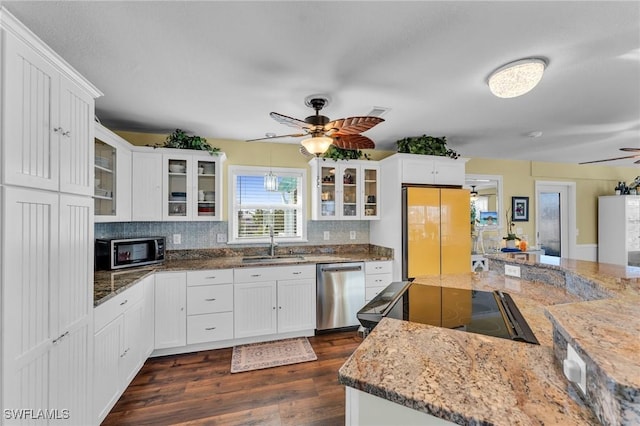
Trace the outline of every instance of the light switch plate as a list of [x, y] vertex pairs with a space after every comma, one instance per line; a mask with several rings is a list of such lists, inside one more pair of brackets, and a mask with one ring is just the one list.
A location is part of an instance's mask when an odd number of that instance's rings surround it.
[[330, 240], [330, 231], [324, 231], [323, 236], [324, 240]]
[[563, 370], [565, 375], [569, 380], [577, 385], [584, 395], [586, 395], [586, 364], [569, 343], [567, 346], [567, 358], [563, 362]]
[[173, 234], [173, 244], [176, 245], [180, 245], [181, 243], [181, 234]]
[[227, 241], [227, 237], [226, 234], [222, 233], [218, 233], [217, 235], [216, 233], [216, 242], [219, 243], [224, 243]]
[[350, 240], [355, 240], [356, 238], [356, 231], [350, 231]]

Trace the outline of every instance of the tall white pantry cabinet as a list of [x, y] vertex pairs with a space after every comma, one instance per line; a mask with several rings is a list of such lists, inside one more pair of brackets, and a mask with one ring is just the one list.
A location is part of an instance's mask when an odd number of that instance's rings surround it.
[[600, 196], [598, 202], [598, 262], [609, 263], [627, 266], [640, 266], [640, 195], [613, 195], [611, 196]]
[[94, 99], [102, 94], [3, 7], [0, 11], [1, 70], [0, 153], [0, 242], [0, 294], [1, 322], [0, 333], [2, 424], [49, 423], [92, 424], [93, 306], [93, 216]]

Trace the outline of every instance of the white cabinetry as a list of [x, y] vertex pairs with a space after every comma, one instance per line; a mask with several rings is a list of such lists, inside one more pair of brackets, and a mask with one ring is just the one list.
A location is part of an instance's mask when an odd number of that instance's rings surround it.
[[161, 221], [163, 204], [162, 199], [162, 155], [160, 155], [152, 149], [142, 151], [133, 151], [132, 156], [132, 221]]
[[95, 162], [94, 166], [95, 176], [94, 182], [95, 222], [122, 222], [131, 220], [131, 196], [132, 160], [131, 145], [126, 141], [100, 124], [95, 122]]
[[234, 318], [235, 338], [240, 338], [282, 333], [298, 332], [315, 329], [315, 265], [297, 265], [295, 266], [251, 268], [243, 268], [234, 270]]
[[155, 274], [155, 349], [160, 349], [186, 346], [186, 272], [163, 272]]
[[315, 158], [309, 162], [312, 172], [313, 179], [312, 188], [312, 220], [370, 220], [379, 218], [379, 202], [380, 196], [379, 169], [378, 162], [354, 160], [326, 160]]
[[93, 241], [93, 134], [94, 100], [100, 93], [5, 9], [0, 9], [0, 56], [2, 64], [1, 98], [0, 181], [0, 321], [2, 325], [0, 375], [2, 383], [0, 398], [3, 409], [68, 410], [76, 424], [91, 424], [92, 419], [93, 307], [92, 275]]
[[187, 271], [187, 344], [203, 343], [231, 339], [233, 338], [233, 269], [220, 270]]
[[627, 266], [640, 266], [640, 195], [599, 196], [598, 235], [598, 262], [609, 263]]
[[409, 155], [402, 159], [402, 183], [413, 184], [429, 184], [464, 185], [465, 167], [465, 161], [458, 159], [453, 159], [446, 157], [438, 157], [407, 154], [394, 154], [397, 155]]
[[365, 263], [365, 303], [369, 302], [372, 299], [381, 291], [389, 285], [393, 281], [392, 276], [392, 261], [373, 261]]
[[136, 147], [133, 156], [133, 177], [132, 181], [133, 207], [133, 220], [148, 221], [215, 221], [222, 219], [222, 166], [226, 158], [223, 152], [213, 156], [204, 151], [182, 150], [161, 148], [151, 149]]
[[154, 332], [153, 325], [148, 316], [152, 313], [148, 308], [153, 302], [153, 289], [154, 277], [151, 275], [95, 308], [94, 315], [95, 320], [94, 325], [95, 332], [94, 343], [94, 417], [98, 423], [103, 420], [138, 372], [153, 349], [149, 344]]

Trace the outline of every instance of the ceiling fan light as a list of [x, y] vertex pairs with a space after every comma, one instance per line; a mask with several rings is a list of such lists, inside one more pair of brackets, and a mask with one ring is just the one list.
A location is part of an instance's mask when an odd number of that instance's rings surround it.
[[488, 84], [491, 92], [496, 96], [502, 98], [511, 98], [520, 96], [532, 90], [538, 84], [542, 77], [547, 64], [545, 60], [538, 58], [528, 58], [512, 62], [505, 65], [492, 72], [488, 79]]
[[324, 136], [319, 137], [314, 137], [306, 139], [301, 141], [301, 143], [308, 152], [317, 156], [327, 151], [333, 142], [332, 138]]

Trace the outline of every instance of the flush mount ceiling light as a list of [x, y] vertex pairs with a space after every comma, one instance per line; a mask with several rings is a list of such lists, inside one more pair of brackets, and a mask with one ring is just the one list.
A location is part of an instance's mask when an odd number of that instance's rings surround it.
[[499, 68], [492, 72], [487, 81], [491, 92], [496, 96], [502, 98], [511, 98], [523, 95], [531, 90], [538, 84], [542, 77], [548, 61], [541, 58], [526, 58], [509, 63]]
[[333, 142], [332, 138], [324, 136], [315, 136], [301, 141], [302, 146], [310, 153], [318, 156], [323, 153], [326, 152]]

